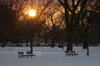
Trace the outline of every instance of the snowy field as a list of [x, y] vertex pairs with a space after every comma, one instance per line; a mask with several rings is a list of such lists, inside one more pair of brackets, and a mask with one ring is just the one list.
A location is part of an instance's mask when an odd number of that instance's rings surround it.
[[87, 51], [82, 49], [82, 47], [76, 47], [72, 48], [77, 52], [75, 53], [79, 53], [79, 55], [77, 56], [70, 56], [70, 57], [65, 55], [64, 50], [65, 52], [66, 46], [64, 49], [63, 51], [61, 48], [54, 47], [56, 48], [44, 47], [33, 47], [34, 52], [32, 53], [36, 54], [36, 57], [34, 58], [35, 57], [31, 58], [23, 58], [19, 59], [18, 57], [18, 53], [16, 52], [21, 51], [23, 51], [25, 54], [25, 51], [30, 51], [30, 48], [28, 47], [6, 47], [4, 48], [0, 47], [0, 66], [100, 66], [100, 47], [92, 47], [88, 48], [90, 49], [90, 56], [86, 56]]

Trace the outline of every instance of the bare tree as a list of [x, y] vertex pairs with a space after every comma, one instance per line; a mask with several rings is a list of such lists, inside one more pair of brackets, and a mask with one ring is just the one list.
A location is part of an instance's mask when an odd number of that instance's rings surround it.
[[[84, 11], [81, 21], [82, 28], [83, 28], [80, 32], [78, 29], [79, 33], [81, 33], [82, 37], [83, 35], [83, 49], [86, 49], [89, 41], [89, 39], [90, 33], [92, 37], [93, 36], [93, 32], [92, 35], [91, 32], [93, 28], [92, 29], [92, 25], [95, 24], [93, 23], [97, 21], [97, 20], [100, 16], [99, 17], [99, 12], [96, 7], [99, 5], [97, 5], [98, 1], [96, 0], [91, 0], [93, 1], [90, 0], [87, 4], [84, 10]], [[82, 32], [81, 32], [82, 30], [84, 31]]]
[[[24, 20], [23, 18], [24, 22], [26, 18], [28, 20], [25, 22], [29, 22], [27, 23], [26, 23], [29, 29], [28, 28], [29, 33], [29, 37], [30, 43], [31, 53], [33, 53], [33, 39], [39, 30], [42, 30], [38, 27], [42, 26], [42, 25], [45, 21], [43, 14], [43, 13], [47, 7], [48, 7], [50, 3], [52, 3], [53, 0], [51, 1], [48, 0], [45, 2], [41, 0], [32, 0], [34, 1], [29, 1], [30, 7], [30, 9], [32, 9], [36, 11], [36, 17], [35, 15], [32, 19], [28, 14], [28, 12], [26, 15]], [[28, 8], [27, 7], [27, 9], [28, 9]]]
[[88, 0], [58, 0], [63, 6], [65, 10], [65, 21], [68, 34], [68, 44], [66, 52], [67, 51], [73, 51], [73, 45], [72, 47], [73, 41], [73, 37], [74, 33], [76, 30], [81, 18], [82, 14], [83, 11], [86, 4]]
[[[8, 34], [7, 32], [9, 29], [7, 31], [5, 30], [7, 26], [6, 24], [7, 24], [7, 22], [10, 22], [11, 23], [14, 20], [10, 18], [16, 17], [14, 16], [14, 11], [11, 9], [7, 7], [13, 7], [16, 3], [18, 3], [19, 0], [16, 0], [16, 1], [10, 1], [9, 2], [5, 0], [0, 0], [0, 9], [2, 9], [1, 12], [3, 12], [3, 14], [1, 14], [3, 18], [5, 17], [5, 19], [3, 19], [2, 18], [0, 20], [2, 24], [2, 28], [1, 29], [3, 30], [1, 32], [2, 32], [2, 36], [4, 37], [2, 39], [3, 40], [3, 48], [6, 45], [6, 39]], [[10, 15], [5, 13], [11, 13], [12, 10], [12, 15]], [[8, 10], [7, 12], [6, 10]], [[9, 18], [8, 16], [10, 16]], [[4, 26], [4, 24], [6, 25]], [[7, 20], [9, 20], [7, 21]], [[6, 16], [6, 17], [5, 16]], [[13, 17], [12, 16], [13, 16]], [[10, 19], [10, 20], [9, 19]], [[11, 21], [11, 22], [10, 22]], [[3, 23], [2, 23], [3, 22]], [[2, 28], [3, 28], [3, 29]]]
[[61, 11], [60, 13], [61, 5], [58, 5], [58, 6], [53, 3], [53, 5], [49, 5], [49, 6], [46, 11], [45, 14], [47, 18], [46, 19], [46, 23], [45, 24], [49, 31], [51, 35], [51, 48], [54, 47], [54, 41], [55, 31], [58, 30], [56, 29], [60, 27], [64, 19], [64, 15]]
[[0, 7], [0, 31], [3, 43], [3, 47], [5, 47], [6, 43], [6, 39], [8, 35], [10, 28], [10, 27], [14, 21], [15, 17], [16, 11], [15, 11], [10, 8], [4, 7]]

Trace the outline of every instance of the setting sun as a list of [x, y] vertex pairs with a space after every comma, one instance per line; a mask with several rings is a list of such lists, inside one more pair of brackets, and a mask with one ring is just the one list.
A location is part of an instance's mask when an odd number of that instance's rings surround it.
[[36, 14], [37, 13], [33, 10], [32, 9], [29, 13], [30, 16], [35, 16]]

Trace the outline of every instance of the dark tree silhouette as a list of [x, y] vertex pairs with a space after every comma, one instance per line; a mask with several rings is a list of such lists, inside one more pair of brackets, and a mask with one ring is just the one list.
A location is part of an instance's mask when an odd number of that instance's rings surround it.
[[9, 8], [5, 7], [0, 7], [0, 30], [2, 38], [3, 44], [3, 48], [6, 44], [6, 38], [10, 30], [10, 25], [11, 27], [13, 23], [15, 18], [16, 11], [13, 10]]
[[[76, 30], [81, 18], [82, 14], [83, 11], [86, 4], [88, 0], [76, 0], [78, 1], [74, 0], [58, 0], [62, 5], [64, 7], [65, 11], [65, 22], [67, 30], [68, 36], [68, 44], [66, 52], [67, 51], [73, 51], [73, 45], [72, 47], [73, 41], [73, 37], [74, 33]], [[79, 7], [80, 7], [80, 8], [79, 9]]]
[[45, 19], [47, 20], [45, 24], [45, 25], [48, 29], [51, 35], [51, 48], [55, 47], [54, 46], [54, 42], [55, 38], [54, 40], [55, 32], [61, 25], [64, 20], [64, 17], [63, 12], [62, 14], [59, 10], [61, 9], [61, 6], [57, 5], [55, 6], [54, 2], [52, 6], [50, 4], [48, 8], [47, 7], [47, 12], [46, 10], [45, 14], [47, 18]]
[[[95, 22], [96, 22], [99, 17], [100, 19], [99, 13], [97, 9], [94, 7], [98, 7], [97, 6], [98, 1], [94, 0], [96, 1], [93, 0], [91, 2], [90, 0], [87, 4], [85, 9], [84, 10], [83, 17], [82, 15], [81, 24], [83, 29], [79, 31], [78, 29], [79, 32], [79, 34], [80, 32], [83, 37], [83, 49], [86, 49], [89, 41], [89, 39], [90, 33], [92, 37], [93, 33], [92, 35], [91, 32], [92, 28], [93, 30], [92, 26], [94, 23]], [[84, 30], [83, 31], [83, 32], [80, 31]], [[94, 5], [93, 3], [94, 1]]]

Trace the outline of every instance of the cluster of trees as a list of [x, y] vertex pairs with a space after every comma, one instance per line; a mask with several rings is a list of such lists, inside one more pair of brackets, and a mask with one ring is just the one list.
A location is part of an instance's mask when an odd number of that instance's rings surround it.
[[[77, 46], [77, 41], [83, 43], [83, 49], [86, 49], [89, 42], [91, 45], [92, 41], [91, 43], [92, 40], [97, 41], [99, 41], [100, 39], [100, 29], [99, 31], [100, 25], [99, 21], [100, 13], [100, 1], [98, 0], [15, 0], [15, 2], [13, 1], [12, 3], [12, 1], [8, 3], [7, 1], [3, 2], [4, 1], [0, 1], [0, 36], [0, 41], [3, 42], [3, 47], [5, 46], [7, 41], [11, 41], [13, 43], [19, 42], [19, 41], [24, 39], [28, 44], [29, 40], [30, 42], [31, 51], [33, 51], [32, 46], [33, 42], [33, 38], [36, 39], [38, 40], [36, 41], [40, 41], [40, 39], [43, 39], [45, 42], [46, 44], [50, 39], [51, 41], [51, 47], [54, 47], [54, 43], [59, 41], [66, 42], [68, 43], [66, 51], [73, 51], [73, 45], [71, 44], [76, 43]], [[31, 18], [28, 14], [30, 9], [34, 9], [36, 12], [36, 16], [32, 17]], [[96, 36], [98, 40], [94, 40], [94, 39]]]

